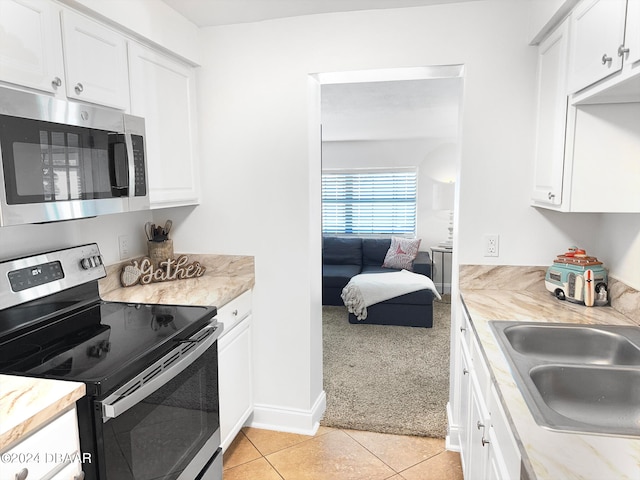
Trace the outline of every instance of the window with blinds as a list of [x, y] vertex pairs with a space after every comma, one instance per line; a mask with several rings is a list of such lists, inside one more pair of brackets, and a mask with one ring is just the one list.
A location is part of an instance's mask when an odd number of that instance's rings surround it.
[[412, 169], [392, 170], [325, 171], [322, 175], [322, 226], [323, 234], [349, 235], [365, 235], [369, 234], [388, 235], [416, 235], [417, 189], [417, 169]]

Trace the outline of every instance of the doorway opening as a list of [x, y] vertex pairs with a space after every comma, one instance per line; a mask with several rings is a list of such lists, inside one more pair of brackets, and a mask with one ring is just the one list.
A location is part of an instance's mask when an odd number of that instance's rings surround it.
[[[454, 204], [440, 201], [439, 192], [446, 190], [451, 192], [458, 178], [459, 171], [461, 116], [463, 93], [463, 66], [455, 65], [315, 74], [315, 94], [312, 98], [318, 111], [315, 120], [320, 123], [318, 139], [321, 148], [316, 153], [323, 174], [339, 172], [414, 171], [416, 175], [415, 214], [414, 231], [406, 235], [421, 239], [421, 250], [429, 252], [430, 246], [436, 246], [449, 239]], [[439, 290], [449, 293], [451, 284], [451, 254], [444, 259], [436, 258], [432, 277], [438, 273]], [[325, 365], [325, 376], [332, 375], [349, 377], [349, 371], [332, 372], [333, 365]], [[439, 403], [445, 413], [449, 375], [441, 384], [445, 394]], [[332, 392], [327, 389], [327, 412], [332, 408]], [[402, 425], [398, 432], [391, 428], [388, 433], [422, 434], [416, 431], [402, 431]], [[397, 412], [396, 417], [407, 417], [405, 409]], [[384, 431], [373, 426], [371, 431]], [[321, 183], [322, 175], [314, 176]], [[406, 424], [407, 418], [396, 423]], [[391, 335], [399, 334], [399, 330], [392, 331]], [[317, 212], [316, 220], [324, 212]], [[350, 375], [354, 382], [358, 375]], [[342, 405], [349, 410], [354, 406]], [[404, 329], [413, 327], [387, 327]], [[323, 229], [323, 234], [329, 234], [327, 229]], [[441, 420], [446, 423], [446, 413]], [[430, 436], [434, 432], [422, 432]], [[380, 231], [376, 236], [385, 236]]]

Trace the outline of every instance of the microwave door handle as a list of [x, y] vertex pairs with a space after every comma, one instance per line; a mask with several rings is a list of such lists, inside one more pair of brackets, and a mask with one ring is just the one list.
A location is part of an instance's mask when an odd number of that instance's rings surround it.
[[132, 137], [131, 133], [125, 133], [124, 135], [126, 150], [126, 155], [128, 170], [128, 180], [127, 184], [128, 188], [128, 197], [135, 197], [135, 169], [134, 154]]
[[201, 356], [216, 341], [222, 330], [222, 325], [204, 327], [203, 331], [209, 332], [207, 336], [198, 340], [184, 340], [180, 343], [189, 342], [197, 343], [196, 347], [190, 350], [168, 368], [127, 396], [122, 396], [122, 392], [134, 387], [142, 376], [147, 372], [161, 367], [165, 360], [171, 357], [183, 347], [177, 347], [144, 371], [135, 379], [129, 382], [101, 402], [101, 407], [104, 424], [110, 419], [117, 417], [134, 406], [156, 390], [174, 378]]
[[129, 170], [127, 157], [128, 157], [125, 143], [117, 142], [113, 146], [114, 151], [113, 154], [113, 167], [114, 177], [112, 181], [112, 189], [117, 190], [125, 190], [128, 188], [129, 180]]

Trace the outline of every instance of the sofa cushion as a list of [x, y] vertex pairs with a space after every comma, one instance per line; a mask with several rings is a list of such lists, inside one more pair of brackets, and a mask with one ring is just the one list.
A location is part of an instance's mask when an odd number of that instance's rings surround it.
[[411, 271], [413, 270], [413, 262], [417, 255], [421, 239], [410, 239], [398, 237], [392, 237], [390, 246], [384, 260], [383, 267], [405, 269]]
[[368, 266], [368, 265], [381, 267], [383, 263], [391, 242], [391, 239], [387, 238], [382, 239], [378, 238], [362, 238], [362, 248], [363, 266]]
[[362, 242], [361, 238], [329, 237], [323, 237], [323, 249], [322, 256], [323, 264], [338, 265], [361, 265], [362, 261]]
[[343, 288], [349, 281], [352, 277], [360, 273], [361, 268], [360, 265], [338, 265], [324, 264], [323, 267], [322, 277], [323, 287], [332, 287]]

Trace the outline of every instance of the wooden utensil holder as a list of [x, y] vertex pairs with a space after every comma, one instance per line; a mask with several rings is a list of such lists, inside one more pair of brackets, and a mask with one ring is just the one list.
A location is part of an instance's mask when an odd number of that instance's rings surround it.
[[158, 268], [160, 263], [168, 259], [173, 258], [174, 254], [173, 245], [173, 241], [170, 239], [168, 239], [163, 242], [158, 242], [148, 241], [148, 255], [151, 262], [154, 267]]

